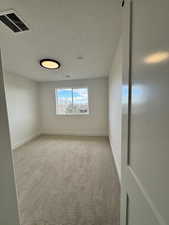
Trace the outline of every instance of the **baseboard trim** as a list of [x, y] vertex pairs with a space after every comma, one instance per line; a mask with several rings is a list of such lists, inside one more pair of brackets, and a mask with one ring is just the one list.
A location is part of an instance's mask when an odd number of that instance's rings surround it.
[[120, 184], [121, 184], [121, 173], [120, 166], [117, 160], [117, 157], [115, 151], [114, 151], [112, 146], [111, 143], [110, 138], [109, 140], [110, 146], [114, 160], [116, 169], [118, 176]]
[[40, 136], [41, 134], [42, 133], [38, 133], [36, 134], [35, 134], [26, 138], [19, 142], [14, 144], [12, 147], [12, 150], [14, 150], [22, 146], [27, 143]]
[[67, 136], [97, 136], [95, 137], [99, 136], [97, 137], [102, 136], [100, 137], [104, 136], [102, 137], [108, 137], [108, 135], [104, 133], [95, 134], [93, 133], [94, 134], [89, 133], [91, 134], [87, 133], [83, 133], [69, 132], [42, 132], [41, 135], [45, 135], [60, 136], [60, 135]]

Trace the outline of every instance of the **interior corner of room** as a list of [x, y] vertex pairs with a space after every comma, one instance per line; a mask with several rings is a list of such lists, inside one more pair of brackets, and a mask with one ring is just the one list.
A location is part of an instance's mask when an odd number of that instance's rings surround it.
[[[108, 78], [87, 79], [52, 82], [37, 82], [22, 76], [10, 73], [5, 73], [5, 85], [9, 119], [12, 147], [15, 148], [20, 146], [41, 134], [54, 135], [67, 135], [108, 136]], [[65, 87], [73, 87], [88, 87], [89, 95], [89, 103], [90, 113], [86, 115], [56, 115], [56, 106], [55, 89]]]

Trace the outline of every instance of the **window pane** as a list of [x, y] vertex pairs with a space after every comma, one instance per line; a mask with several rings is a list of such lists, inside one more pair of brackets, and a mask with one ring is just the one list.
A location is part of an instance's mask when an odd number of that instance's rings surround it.
[[88, 104], [88, 88], [69, 88], [63, 89], [63, 88], [61, 89], [56, 89], [55, 93], [56, 97], [56, 114], [66, 115], [67, 114], [87, 114], [89, 113]]
[[73, 89], [73, 113], [78, 114], [87, 114], [89, 112], [88, 107], [88, 89], [86, 88], [76, 88], [78, 89]]
[[72, 89], [57, 89], [56, 92], [56, 113], [59, 114], [65, 114], [72, 113]]

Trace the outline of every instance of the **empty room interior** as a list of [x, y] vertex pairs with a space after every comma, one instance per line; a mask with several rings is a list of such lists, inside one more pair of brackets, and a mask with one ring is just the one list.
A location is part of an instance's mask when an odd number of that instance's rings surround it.
[[[79, 1], [75, 0], [67, 1], [33, 1], [1, 0], [0, 24], [2, 65], [6, 98], [16, 186], [19, 220], [21, 225], [69, 225], [86, 224], [119, 225], [120, 213], [120, 186], [119, 182], [120, 170], [120, 107], [119, 100], [120, 96], [121, 74], [120, 36], [121, 28], [121, 5], [118, 0], [96, 1]], [[109, 109], [112, 113], [109, 119]], [[115, 161], [112, 152], [114, 151]]]
[[169, 181], [168, 177], [169, 165], [169, 106], [168, 102], [169, 90], [169, 31], [168, 27], [169, 15], [169, 0], [51, 0], [47, 1], [41, 0], [1, 0], [0, 9], [0, 157], [0, 225], [169, 225]]

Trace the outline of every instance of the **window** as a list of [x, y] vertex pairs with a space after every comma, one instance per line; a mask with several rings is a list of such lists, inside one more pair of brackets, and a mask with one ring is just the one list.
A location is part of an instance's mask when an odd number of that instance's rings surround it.
[[61, 115], [85, 114], [89, 114], [88, 97], [88, 88], [64, 88], [60, 89], [56, 89], [55, 91], [56, 101], [56, 114]]

